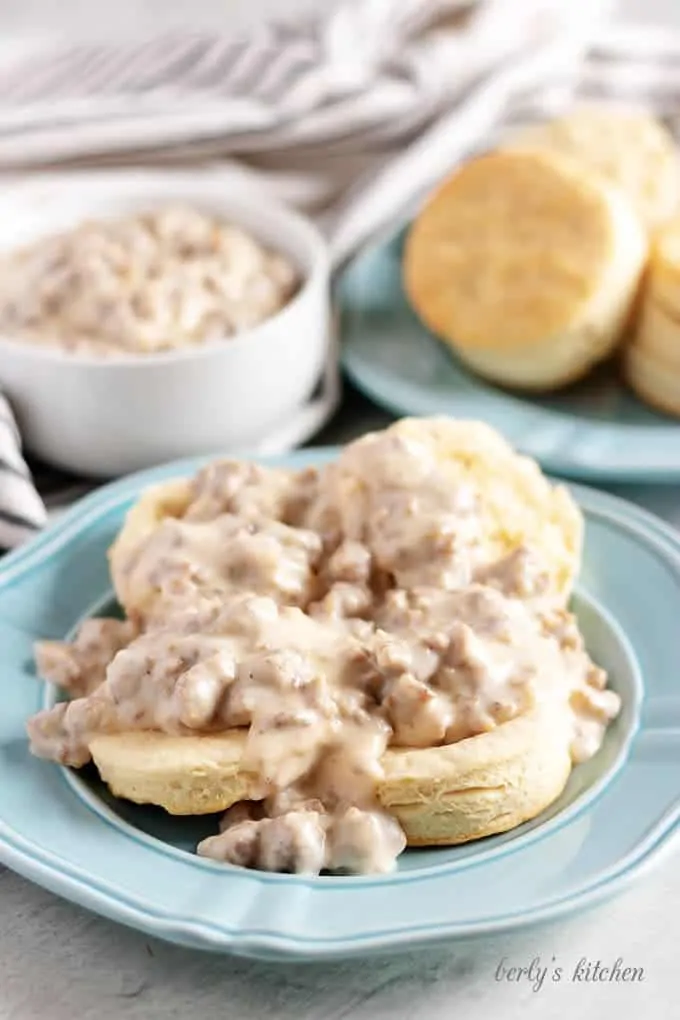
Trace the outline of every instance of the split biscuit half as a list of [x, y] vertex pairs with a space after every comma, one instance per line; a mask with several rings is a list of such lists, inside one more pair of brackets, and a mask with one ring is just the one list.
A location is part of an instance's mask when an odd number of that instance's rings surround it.
[[[519, 455], [499, 433], [484, 423], [435, 417], [428, 419], [402, 419], [383, 432], [366, 435], [346, 447], [329, 469], [333, 473], [326, 486], [335, 507], [348, 506], [356, 514], [371, 480], [369, 450], [387, 439], [409, 442], [424, 456], [434, 461], [450, 483], [452, 492], [463, 483], [477, 496], [483, 520], [485, 554], [491, 562], [525, 545], [533, 549], [548, 568], [550, 587], [566, 604], [580, 567], [584, 525], [580, 509], [565, 487], [550, 482], [533, 459]], [[160, 529], [185, 514], [192, 500], [192, 480], [178, 479], [149, 488], [127, 514], [122, 529], [109, 552], [110, 569], [116, 596], [128, 615], [141, 620], [153, 609], [156, 593], [147, 574], [136, 569], [137, 558]]]
[[[388, 749], [382, 760], [384, 775], [376, 790], [379, 804], [399, 821], [411, 846], [452, 845], [507, 831], [539, 814], [561, 795], [571, 771], [569, 714], [564, 705], [546, 702], [488, 732], [445, 746], [426, 749]], [[248, 734], [237, 730], [217, 735], [175, 737], [154, 731], [95, 736], [89, 746], [100, 776], [114, 795], [139, 804], [154, 804], [179, 817], [222, 812], [234, 804], [261, 796], [256, 777], [240, 767]]]

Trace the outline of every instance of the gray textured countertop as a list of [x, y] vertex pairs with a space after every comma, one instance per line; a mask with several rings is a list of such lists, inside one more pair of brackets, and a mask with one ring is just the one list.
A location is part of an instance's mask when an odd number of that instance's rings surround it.
[[[526, 934], [462, 944], [415, 955], [331, 965], [276, 967], [187, 951], [157, 942], [98, 918], [0, 869], [0, 1020], [39, 1018], [90, 1020], [197, 1018], [324, 1020], [387, 1018], [391, 1020], [485, 1020], [489, 1018], [551, 1020], [570, 1015], [581, 1020], [606, 1020], [642, 1016], [654, 1020], [671, 1016], [676, 993], [680, 939], [680, 862], [678, 845], [666, 860], [618, 899], [585, 915]], [[105, 26], [113, 32], [188, 21], [194, 26], [218, 24], [226, 16], [248, 20], [263, 10], [291, 10], [294, 0], [121, 0], [105, 5], [85, 0], [0, 0], [0, 34], [90, 33]], [[645, 980], [637, 984], [586, 983], [569, 980], [534, 991], [529, 981], [500, 982], [495, 975], [500, 961], [526, 966], [537, 956], [546, 965], [554, 956], [570, 976], [581, 958], [608, 964], [621, 956], [626, 965], [644, 968]], [[320, 437], [321, 442], [340, 443], [390, 418], [350, 391], [338, 416]], [[620, 5], [625, 16], [680, 23], [679, 0], [629, 0]], [[680, 487], [624, 491], [680, 525]]]

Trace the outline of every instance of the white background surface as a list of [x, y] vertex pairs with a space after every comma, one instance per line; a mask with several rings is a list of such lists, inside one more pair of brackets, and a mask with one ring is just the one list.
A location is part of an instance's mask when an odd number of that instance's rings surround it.
[[[594, 912], [535, 932], [386, 960], [281, 968], [190, 952], [159, 943], [85, 913], [5, 871], [0, 871], [0, 1019], [90, 1020], [183, 1018], [238, 1020], [331, 1020], [377, 1018], [396, 1020], [551, 1020], [570, 1015], [576, 1020], [666, 1019], [677, 1015], [680, 924], [680, 847], [676, 846], [663, 863], [621, 897]], [[0, 37], [59, 33], [71, 36], [148, 30], [185, 24], [195, 28], [247, 22], [267, 11], [286, 13], [315, 4], [311, 0], [33, 0], [0, 0]], [[644, 968], [645, 980], [638, 984], [584, 984], [567, 980], [581, 956], [608, 965], [621, 956], [625, 965]], [[548, 963], [564, 966], [566, 980], [534, 992], [528, 982], [500, 983], [493, 976], [503, 956], [513, 965], [528, 965], [535, 956]], [[620, 9], [626, 17], [680, 25], [680, 0], [621, 0]], [[660, 496], [661, 507], [680, 510], [680, 496], [667, 491]]]

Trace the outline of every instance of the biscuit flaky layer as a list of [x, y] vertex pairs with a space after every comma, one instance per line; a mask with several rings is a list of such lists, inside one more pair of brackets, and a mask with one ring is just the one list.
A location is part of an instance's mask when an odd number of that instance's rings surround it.
[[641, 309], [634, 334], [626, 349], [624, 361], [626, 379], [631, 387], [643, 401], [663, 412], [680, 417], [680, 219], [676, 218], [659, 232], [652, 247], [641, 304]]
[[[389, 749], [383, 758], [384, 776], [376, 791], [382, 807], [399, 820], [410, 846], [451, 845], [506, 831], [536, 816], [559, 797], [571, 772], [568, 724], [565, 711], [543, 704], [487, 733], [446, 746], [429, 749]], [[136, 803], [158, 805], [177, 817], [222, 812], [235, 803], [261, 796], [257, 777], [240, 767], [247, 737], [243, 730], [212, 736], [171, 736], [154, 731], [96, 736], [90, 744], [93, 760], [113, 794]]]
[[547, 390], [573, 382], [610, 353], [621, 337], [633, 303], [647, 251], [647, 241], [642, 225], [623, 193], [599, 176], [585, 172], [578, 164], [549, 151], [520, 149], [494, 152], [464, 164], [436, 191], [414, 222], [407, 239], [404, 258], [404, 285], [411, 303], [423, 322], [480, 375], [501, 383], [527, 389]]
[[635, 334], [628, 349], [638, 351], [646, 358], [656, 362], [663, 367], [668, 375], [680, 378], [680, 317], [674, 318], [659, 301], [649, 295], [644, 303]]
[[625, 375], [630, 387], [643, 401], [659, 411], [680, 418], [680, 369], [677, 350], [674, 362], [637, 346], [631, 346], [626, 353], [625, 364]]
[[657, 235], [652, 246], [645, 283], [644, 300], [645, 305], [655, 303], [668, 315], [680, 322], [680, 216], [671, 221]]

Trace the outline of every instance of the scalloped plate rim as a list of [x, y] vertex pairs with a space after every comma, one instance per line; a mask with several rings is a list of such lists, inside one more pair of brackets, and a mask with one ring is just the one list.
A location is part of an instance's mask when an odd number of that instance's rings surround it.
[[[211, 948], [243, 953], [284, 953], [287, 958], [345, 956], [365, 950], [387, 950], [400, 948], [416, 934], [419, 943], [500, 932], [546, 921], [598, 902], [619, 889], [659, 858], [680, 829], [680, 800], [651, 826], [626, 857], [596, 876], [588, 886], [531, 909], [477, 922], [453, 922], [362, 934], [355, 944], [346, 935], [306, 941], [304, 936], [276, 933], [260, 929], [228, 928], [170, 914], [164, 920], [150, 911], [127, 904], [119, 892], [105, 893], [77, 874], [83, 870], [49, 860], [53, 856], [0, 821], [0, 859], [19, 873], [113, 919], [188, 945], [204, 944]], [[128, 499], [133, 499], [143, 486], [174, 476], [186, 475], [211, 458], [193, 458], [138, 473], [113, 483], [84, 498], [54, 525], [26, 546], [8, 555], [0, 568], [0, 590], [20, 582], [35, 567], [68, 546], [80, 529], [116, 509], [122, 512]], [[638, 528], [670, 543], [676, 553], [680, 554], [680, 539], [672, 528], [652, 514], [617, 497], [580, 485], [570, 486], [581, 503], [598, 505], [617, 519], [624, 515], [627, 528], [631, 522]], [[336, 454], [337, 447], [320, 447], [288, 456], [256, 459], [273, 463], [318, 463]]]

